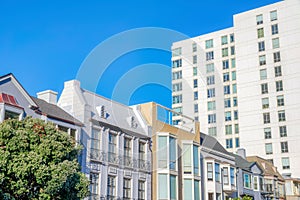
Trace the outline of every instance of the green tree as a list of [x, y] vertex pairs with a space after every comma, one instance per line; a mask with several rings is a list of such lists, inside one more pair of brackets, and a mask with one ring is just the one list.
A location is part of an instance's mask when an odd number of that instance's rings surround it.
[[0, 199], [15, 200], [39, 200], [37, 199], [50, 200], [62, 199], [65, 200], [77, 200], [82, 199], [88, 195], [88, 180], [83, 173], [80, 172], [80, 167], [77, 161], [79, 151], [79, 147], [75, 147], [74, 143], [69, 135], [56, 129], [53, 124], [37, 119], [27, 118], [21, 121], [15, 120], [7, 120], [0, 124]]

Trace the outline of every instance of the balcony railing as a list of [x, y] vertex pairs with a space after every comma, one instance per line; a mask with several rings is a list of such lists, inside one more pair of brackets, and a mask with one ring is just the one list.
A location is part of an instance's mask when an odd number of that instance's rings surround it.
[[117, 165], [121, 163], [119, 162], [120, 160], [118, 156], [117, 155], [117, 154], [110, 152], [108, 152], [108, 162], [113, 164], [117, 164]]
[[123, 164], [124, 166], [129, 167], [134, 167], [133, 159], [129, 156], [124, 156], [123, 159], [124, 157]]
[[91, 194], [89, 198], [89, 200], [99, 200], [100, 198], [101, 197], [97, 194]]
[[97, 149], [91, 149], [90, 154], [90, 159], [93, 160], [101, 162], [107, 162], [112, 164], [124, 166], [124, 167], [137, 168], [142, 170], [149, 171], [151, 167], [151, 166], [150, 162], [145, 160], [139, 159], [133, 159], [132, 157], [128, 156], [121, 156], [123, 155], [118, 156], [117, 154], [109, 152], [104, 152]]

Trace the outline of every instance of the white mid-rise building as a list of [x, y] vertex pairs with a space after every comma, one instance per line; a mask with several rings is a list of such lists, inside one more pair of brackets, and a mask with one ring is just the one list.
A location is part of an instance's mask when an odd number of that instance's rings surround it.
[[[173, 98], [172, 108], [176, 111], [195, 118], [200, 121], [201, 131], [216, 137], [228, 150], [234, 152], [241, 146], [247, 150], [248, 155], [258, 155], [273, 162], [280, 172], [285, 175], [295, 177], [300, 177], [300, 145], [296, 144], [300, 141], [300, 105], [297, 101], [300, 97], [300, 0], [286, 0], [235, 15], [233, 27], [174, 43], [172, 47], [172, 74]], [[173, 124], [184, 123], [179, 116], [173, 116]]]

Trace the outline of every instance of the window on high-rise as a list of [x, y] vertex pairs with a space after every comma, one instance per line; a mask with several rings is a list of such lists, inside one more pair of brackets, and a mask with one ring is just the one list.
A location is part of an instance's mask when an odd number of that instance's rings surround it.
[[223, 60], [222, 63], [223, 69], [228, 69], [229, 67], [229, 60]]
[[264, 124], [266, 124], [270, 123], [270, 113], [263, 113], [263, 120]]
[[215, 77], [213, 74], [212, 76], [208, 76], [207, 79], [207, 85], [211, 85], [215, 84]]
[[194, 55], [193, 58], [193, 64], [197, 64], [197, 55]]
[[227, 111], [226, 113], [225, 111], [225, 121], [231, 121], [232, 119], [231, 115], [231, 111]]
[[263, 24], [263, 15], [261, 14], [259, 15], [257, 15], [256, 18], [257, 25]]
[[217, 136], [217, 128], [215, 127], [209, 127], [208, 130], [208, 134], [211, 136], [215, 136], [213, 137]]
[[269, 126], [268, 128], [264, 128], [264, 138], [267, 139], [271, 139], [272, 138], [271, 129]]
[[232, 125], [225, 125], [225, 134], [227, 135], [231, 135], [232, 133]]
[[264, 36], [264, 29], [263, 28], [259, 28], [258, 30], [257, 28], [257, 37], [259, 38], [263, 38]]
[[282, 169], [290, 169], [290, 162], [288, 157], [283, 157], [282, 160]]
[[268, 84], [266, 83], [262, 84], [261, 85], [261, 94], [267, 94], [268, 92]]
[[214, 72], [214, 63], [208, 63], [210, 64], [206, 64], [206, 72], [209, 73]]
[[232, 81], [235, 81], [236, 79], [236, 71], [232, 71], [231, 76], [232, 74]]
[[276, 66], [275, 68], [274, 66], [275, 77], [283, 76], [282, 75], [282, 73], [281, 66]]
[[287, 127], [285, 126], [280, 126], [279, 129], [280, 137], [287, 137]]
[[267, 69], [261, 69], [260, 72], [260, 80], [268, 79], [267, 78]]
[[237, 97], [233, 97], [233, 107], [239, 106], [238, 105], [238, 101]]
[[275, 38], [273, 39], [272, 40], [272, 45], [273, 49], [275, 49], [280, 47], [279, 38]]
[[177, 198], [177, 191], [176, 176], [174, 175], [170, 175], [170, 200], [176, 200]]
[[279, 111], [278, 112], [278, 120], [279, 122], [286, 121], [285, 111], [283, 110]]
[[277, 92], [282, 91], [283, 91], [283, 83], [281, 79], [280, 81], [276, 81], [276, 90]]
[[236, 109], [234, 112], [234, 120], [238, 120], [238, 111]]
[[206, 61], [209, 61], [214, 59], [214, 52], [212, 51], [208, 52], [206, 52]]
[[264, 51], [265, 51], [265, 42], [263, 41], [259, 42], [258, 43], [258, 50], [259, 52]]
[[239, 148], [240, 146], [240, 142], [239, 138], [235, 138], [235, 142], [236, 148]]
[[224, 85], [224, 95], [230, 94], [230, 85], [226, 85], [225, 87]]
[[266, 98], [262, 98], [262, 108], [265, 109], [269, 108], [269, 99], [267, 96]]
[[207, 104], [207, 110], [209, 111], [217, 109], [216, 108], [216, 102], [214, 101], [208, 101]]
[[271, 21], [273, 21], [277, 20], [277, 11], [275, 10], [270, 12], [270, 17]]
[[230, 49], [231, 55], [235, 55], [235, 46], [231, 46]]
[[197, 51], [197, 45], [198, 44], [194, 43], [192, 45], [192, 51], [195, 52]]
[[198, 72], [197, 67], [193, 67], [193, 76], [197, 76]]
[[212, 89], [207, 89], [207, 98], [210, 98], [215, 97], [215, 88], [210, 88]]
[[230, 43], [233, 43], [235, 41], [234, 34], [230, 34]]
[[273, 59], [275, 63], [278, 62], [282, 61], [281, 60], [280, 52], [277, 52], [273, 53]]
[[194, 113], [198, 113], [198, 104], [194, 104]]
[[228, 48], [222, 48], [222, 57], [224, 57], [228, 56]]
[[236, 66], [236, 62], [235, 58], [232, 58], [231, 61], [231, 68], [235, 68]]
[[172, 80], [175, 80], [183, 78], [182, 77], [182, 71], [176, 71], [178, 72], [173, 72], [172, 75]]
[[227, 149], [232, 148], [233, 148], [233, 142], [231, 137], [230, 139], [226, 139], [226, 147]]
[[206, 49], [212, 48], [213, 46], [213, 39], [209, 39], [211, 40], [207, 40], [205, 41]]
[[225, 73], [223, 73], [223, 82], [231, 81], [230, 80], [229, 72]]
[[198, 87], [198, 81], [199, 80], [195, 79], [193, 81], [193, 87], [196, 88]]
[[172, 56], [175, 57], [173, 56], [177, 56], [181, 55], [182, 51], [182, 48], [180, 47], [178, 48], [176, 48], [172, 50]]
[[182, 59], [180, 59], [172, 61], [172, 66], [173, 68], [177, 68], [182, 67]]
[[273, 152], [272, 143], [266, 143], [265, 146], [265, 151], [267, 155], [273, 154]]
[[183, 163], [183, 170], [184, 174], [192, 174], [192, 151], [191, 144], [183, 144], [183, 153], [182, 157]]
[[222, 36], [221, 39], [221, 44], [223, 45], [228, 44], [228, 36], [226, 35], [224, 36]]
[[172, 104], [182, 103], [182, 95], [175, 95], [177, 96], [173, 96], [172, 99]]
[[266, 64], [266, 56], [265, 55], [261, 55], [260, 57], [259, 55], [259, 65], [261, 66]]
[[172, 91], [175, 92], [182, 91], [182, 83], [180, 82], [178, 83], [172, 84]]
[[235, 134], [238, 134], [239, 132], [239, 124], [235, 124], [234, 126], [235, 130]]
[[198, 92], [196, 90], [194, 93], [194, 100], [198, 100]]
[[281, 153], [287, 153], [288, 151], [288, 142], [284, 141], [286, 142], [281, 142]]
[[284, 96], [283, 95], [279, 95], [278, 97], [277, 95], [277, 106], [280, 107], [280, 106], [284, 106]]
[[224, 101], [224, 107], [226, 108], [230, 108], [231, 106], [231, 99], [229, 98], [225, 98]]
[[209, 114], [208, 117], [208, 122], [209, 124], [214, 123], [216, 123], [216, 114]]
[[232, 93], [235, 94], [237, 93], [237, 85], [236, 84], [232, 84]]
[[271, 26], [272, 35], [278, 34], [279, 33], [278, 28], [278, 24], [275, 24]]

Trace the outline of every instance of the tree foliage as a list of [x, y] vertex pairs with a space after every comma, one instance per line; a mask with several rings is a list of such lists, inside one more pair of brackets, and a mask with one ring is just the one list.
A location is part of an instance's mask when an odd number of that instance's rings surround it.
[[80, 167], [77, 160], [79, 148], [75, 146], [73, 141], [68, 134], [57, 130], [54, 125], [38, 119], [27, 118], [21, 121], [15, 120], [7, 120], [0, 124], [0, 199], [14, 200], [24, 200], [31, 199], [36, 200], [40, 199], [51, 200], [61, 199], [68, 200], [74, 200], [81, 199], [87, 196], [88, 192], [88, 179], [80, 171]]

